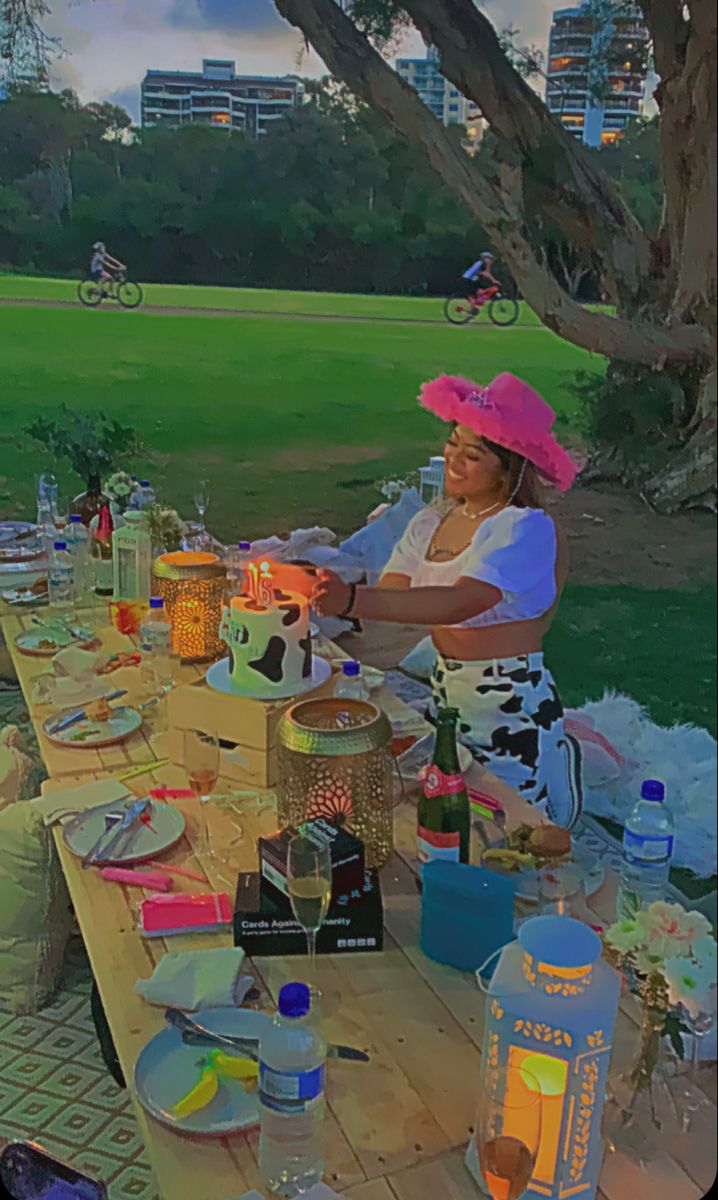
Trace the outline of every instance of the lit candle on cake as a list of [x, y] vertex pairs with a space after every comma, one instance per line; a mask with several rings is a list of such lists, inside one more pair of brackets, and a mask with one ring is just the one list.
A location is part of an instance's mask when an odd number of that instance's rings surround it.
[[247, 593], [254, 603], [258, 602], [259, 569], [256, 563], [250, 562], [246, 564], [246, 577]]
[[274, 593], [271, 573], [267, 562], [260, 563], [260, 572], [258, 581], [257, 596], [258, 603], [266, 607], [270, 607], [273, 603], [274, 599]]

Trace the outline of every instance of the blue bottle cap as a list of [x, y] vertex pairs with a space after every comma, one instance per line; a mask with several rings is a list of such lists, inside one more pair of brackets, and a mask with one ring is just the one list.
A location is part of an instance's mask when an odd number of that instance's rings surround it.
[[162, 597], [151, 597], [149, 601], [149, 605], [150, 609], [155, 610], [162, 609], [164, 605], [164, 601]]
[[69, 518], [69, 522], [73, 524], [82, 523], [82, 519], [81, 515], [77, 514], [72, 514]]
[[655, 802], [662, 802], [665, 798], [665, 786], [662, 781], [654, 780], [645, 780], [642, 785], [641, 790], [641, 798]]
[[140, 482], [140, 486], [144, 488], [150, 486], [149, 481], [147, 480], [141, 480]]
[[352, 678], [360, 676], [360, 664], [355, 661], [349, 661], [342, 664], [342, 671], [344, 676]]
[[247, 541], [241, 541], [237, 543], [237, 547], [240, 552], [247, 552], [251, 551], [251, 543]]
[[55, 541], [54, 544], [54, 549], [61, 551], [66, 550], [68, 544], [64, 541]]
[[281, 1015], [291, 1019], [299, 1019], [307, 1015], [311, 1008], [311, 995], [309, 987], [302, 983], [291, 983], [282, 987], [279, 994], [278, 1007]]

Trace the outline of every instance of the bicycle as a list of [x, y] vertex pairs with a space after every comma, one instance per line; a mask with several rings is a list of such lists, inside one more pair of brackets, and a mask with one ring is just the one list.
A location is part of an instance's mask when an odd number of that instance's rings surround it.
[[136, 308], [142, 302], [143, 296], [142, 290], [139, 284], [128, 280], [124, 271], [119, 271], [112, 279], [99, 282], [91, 278], [82, 280], [78, 286], [78, 297], [82, 304], [89, 307], [98, 307], [104, 299], [117, 301], [124, 307], [130, 309]]
[[478, 317], [482, 309], [487, 306], [488, 317], [493, 324], [500, 327], [512, 326], [518, 318], [520, 310], [518, 301], [503, 294], [497, 285], [483, 289], [479, 288], [472, 294], [456, 293], [446, 299], [444, 309], [446, 319], [452, 324], [463, 325]]

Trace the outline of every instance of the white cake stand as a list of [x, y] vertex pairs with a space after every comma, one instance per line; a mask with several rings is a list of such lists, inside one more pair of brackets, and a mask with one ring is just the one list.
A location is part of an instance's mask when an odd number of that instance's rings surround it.
[[229, 658], [222, 659], [209, 668], [205, 677], [208, 686], [221, 693], [265, 701], [288, 699], [316, 689], [330, 678], [332, 671], [330, 663], [315, 655], [312, 664], [312, 675], [298, 684], [286, 685], [282, 688], [275, 688], [271, 693], [261, 694], [255, 691], [249, 692], [239, 687], [231, 678]]

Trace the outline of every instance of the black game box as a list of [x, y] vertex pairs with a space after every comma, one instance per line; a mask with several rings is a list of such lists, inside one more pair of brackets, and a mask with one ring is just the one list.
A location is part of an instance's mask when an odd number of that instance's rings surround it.
[[259, 838], [259, 868], [262, 879], [262, 892], [274, 901], [288, 900], [287, 867], [288, 846], [293, 837], [300, 833], [319, 846], [329, 846], [331, 855], [333, 887], [332, 899], [337, 902], [341, 896], [363, 888], [365, 875], [365, 860], [363, 843], [342, 827], [319, 817], [302, 825], [297, 829], [285, 829], [271, 836]]
[[[294, 918], [289, 900], [274, 888], [269, 893], [258, 873], [243, 873], [239, 876], [234, 911], [234, 944], [242, 947], [249, 956], [280, 956], [305, 955], [307, 950], [306, 935]], [[365, 873], [360, 887], [333, 896], [327, 917], [317, 936], [317, 952], [322, 954], [368, 952], [383, 949], [383, 907], [378, 873], [373, 869]]]

